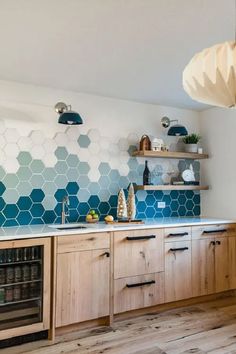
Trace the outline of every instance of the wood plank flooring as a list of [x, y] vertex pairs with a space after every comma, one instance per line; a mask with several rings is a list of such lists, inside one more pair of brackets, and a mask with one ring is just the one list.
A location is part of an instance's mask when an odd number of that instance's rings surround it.
[[231, 354], [236, 353], [236, 297], [230, 297], [209, 302], [153, 314], [145, 315], [134, 319], [117, 322], [112, 328], [104, 327], [76, 332], [71, 333], [57, 338], [52, 346], [47, 340], [25, 344], [21, 346], [4, 349], [0, 350], [0, 354], [93, 354], [179, 354], [188, 353], [203, 354], [207, 353], [220, 354]]

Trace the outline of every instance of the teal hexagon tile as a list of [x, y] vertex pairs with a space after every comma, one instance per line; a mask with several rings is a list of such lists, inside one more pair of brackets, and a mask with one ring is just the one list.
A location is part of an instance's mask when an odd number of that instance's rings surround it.
[[136, 196], [139, 202], [140, 201], [145, 201], [145, 200], [147, 196], [147, 192], [145, 191], [140, 190], [136, 192]]
[[32, 161], [30, 165], [30, 169], [31, 169], [33, 173], [42, 173], [45, 167], [44, 163], [40, 160], [36, 159]]
[[187, 167], [186, 160], [180, 160], [178, 163], [178, 168], [180, 172], [183, 172]]
[[43, 177], [45, 180], [46, 181], [54, 181], [55, 177], [56, 179], [57, 174], [54, 168], [52, 167], [46, 167], [42, 173]]
[[28, 168], [30, 167], [25, 166], [21, 166], [18, 170], [17, 172], [17, 176], [20, 182], [21, 181], [27, 181], [31, 178], [32, 174], [32, 171]]
[[19, 198], [19, 193], [17, 189], [13, 188], [7, 188], [3, 194], [3, 196], [2, 196], [6, 204], [16, 203]]
[[98, 193], [100, 189], [100, 187], [98, 183], [96, 182], [91, 182], [88, 186], [88, 190], [90, 193], [91, 194], [98, 194]]
[[14, 218], [18, 215], [19, 211], [19, 210], [16, 204], [8, 204], [8, 206], [7, 204], [3, 210], [3, 213], [6, 218], [6, 219], [10, 219]]
[[68, 154], [67, 149], [64, 147], [59, 146], [55, 151], [55, 154], [58, 160], [65, 160], [67, 158]]
[[200, 170], [200, 162], [199, 161], [195, 161], [194, 160], [193, 165], [194, 172], [199, 172]]
[[17, 159], [20, 165], [24, 166], [28, 166], [31, 162], [32, 161], [32, 157], [30, 153], [26, 151], [21, 151], [18, 156]]
[[112, 169], [109, 174], [108, 176], [109, 178], [112, 182], [117, 181], [119, 180], [120, 176], [119, 172], [117, 171], [119, 170], [116, 170]]
[[5, 177], [4, 177], [2, 182], [3, 182], [6, 188], [16, 188], [19, 182], [19, 180], [16, 174], [10, 173], [8, 174], [6, 174]]
[[125, 189], [128, 188], [129, 183], [129, 179], [125, 176], [121, 176], [119, 179], [119, 183], [118, 181], [119, 187], [124, 189], [125, 187]]
[[56, 206], [58, 202], [57, 201], [54, 196], [50, 195], [46, 195], [43, 201], [42, 200], [42, 204], [45, 210], [53, 210]]
[[24, 197], [20, 197], [17, 202], [17, 207], [18, 205], [19, 210], [25, 211], [30, 209], [33, 203], [30, 197], [28, 196], [22, 196]]
[[55, 169], [58, 174], [66, 174], [68, 169], [68, 166], [65, 161], [58, 161], [55, 166]]
[[109, 190], [107, 189], [100, 189], [97, 195], [98, 195], [99, 199], [102, 201], [107, 201], [109, 199], [110, 195], [111, 195]]
[[103, 176], [100, 177], [98, 182], [101, 188], [107, 188], [107, 185], [108, 187], [110, 181], [108, 177], [108, 176], [103, 175]]
[[17, 186], [17, 190], [19, 195], [29, 195], [31, 193], [32, 189], [32, 187], [28, 181], [21, 181]]
[[36, 174], [32, 175], [32, 176], [29, 181], [33, 189], [38, 188], [42, 188], [42, 187], [44, 184], [44, 180], [41, 174]]
[[58, 187], [54, 182], [50, 182], [48, 181], [44, 183], [42, 187], [42, 189], [47, 197], [47, 195], [54, 195], [57, 189], [62, 187]]
[[77, 167], [80, 161], [77, 155], [73, 154], [69, 154], [66, 160], [67, 163], [69, 167]]
[[138, 158], [130, 158], [128, 162], [128, 165], [130, 169], [137, 169], [139, 165], [137, 159]]
[[78, 166], [78, 170], [80, 174], [87, 175], [90, 170], [90, 167], [87, 162], [80, 162]]
[[80, 202], [87, 202], [89, 198], [91, 195], [87, 189], [81, 188], [80, 188], [79, 192], [77, 194], [79, 201]]
[[85, 175], [81, 175], [78, 180], [78, 184], [80, 188], [86, 188], [89, 184], [90, 182], [87, 176]]
[[111, 169], [108, 163], [103, 162], [99, 165], [98, 169], [101, 175], [107, 176], [109, 173]]
[[68, 183], [68, 179], [66, 175], [59, 175], [55, 178], [54, 182], [56, 186], [60, 189], [65, 188]]
[[74, 182], [72, 181], [77, 181], [79, 177], [79, 172], [77, 168], [69, 168], [67, 174], [67, 176], [68, 180]]
[[90, 144], [91, 143], [90, 138], [86, 135], [81, 134], [78, 139], [77, 141], [80, 147], [83, 148], [87, 148]]
[[118, 193], [120, 188], [119, 187], [118, 183], [114, 182], [112, 182], [111, 184], [110, 182], [109, 188], [108, 188], [110, 192], [110, 194], [116, 194]]

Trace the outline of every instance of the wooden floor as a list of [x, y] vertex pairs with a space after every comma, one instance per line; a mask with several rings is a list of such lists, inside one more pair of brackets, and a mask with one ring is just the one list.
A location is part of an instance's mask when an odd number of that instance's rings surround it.
[[143, 316], [130, 320], [126, 320], [115, 324], [113, 329], [104, 327], [92, 330], [71, 333], [57, 339], [54, 345], [49, 345], [49, 341], [43, 341], [31, 343], [20, 346], [0, 350], [1, 354], [79, 354], [127, 354], [131, 353], [140, 354], [167, 354], [194, 353], [200, 354], [207, 353], [222, 354], [229, 353], [231, 354], [236, 353], [236, 298], [227, 298], [173, 310]]

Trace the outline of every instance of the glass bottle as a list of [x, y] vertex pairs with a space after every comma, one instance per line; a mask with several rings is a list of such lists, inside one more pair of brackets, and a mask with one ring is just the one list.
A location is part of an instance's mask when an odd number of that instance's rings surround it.
[[145, 166], [143, 174], [143, 185], [150, 185], [151, 183], [151, 175], [150, 171], [148, 167], [148, 162], [146, 159], [145, 164]]

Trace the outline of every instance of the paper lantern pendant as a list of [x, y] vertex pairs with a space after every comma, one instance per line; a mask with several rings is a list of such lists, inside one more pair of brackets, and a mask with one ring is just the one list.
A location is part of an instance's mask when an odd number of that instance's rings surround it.
[[236, 106], [236, 45], [235, 41], [229, 41], [203, 50], [203, 51], [195, 55], [183, 71], [183, 85], [184, 89], [189, 95], [193, 99], [200, 102], [221, 107], [232, 107]]

